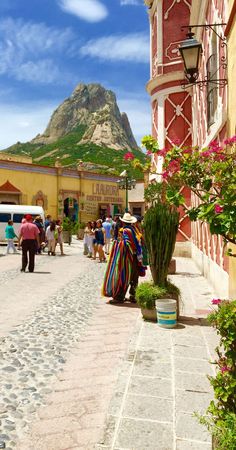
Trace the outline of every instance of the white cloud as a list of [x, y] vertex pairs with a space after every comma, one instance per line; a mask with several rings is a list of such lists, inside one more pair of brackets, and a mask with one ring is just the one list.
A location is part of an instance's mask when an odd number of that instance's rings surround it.
[[38, 133], [42, 133], [45, 129], [48, 123], [52, 113], [58, 105], [54, 103], [31, 102], [31, 103], [22, 104], [20, 108], [18, 103], [13, 105], [5, 104], [4, 103], [0, 104], [0, 149], [4, 149], [16, 143], [17, 141], [24, 142], [28, 141], [35, 137]]
[[0, 74], [9, 76], [19, 80], [23, 80], [38, 83], [61, 83], [62, 79], [60, 71], [55, 62], [55, 57], [67, 51], [73, 42], [74, 36], [70, 29], [58, 29], [53, 27], [49, 27], [42, 23], [25, 22], [20, 19], [15, 20], [9, 18], [0, 21], [0, 52], [1, 56], [0, 63]]
[[38, 60], [37, 62], [29, 61], [17, 66], [16, 68], [13, 68], [13, 72], [17, 80], [21, 81], [25, 81], [44, 84], [50, 84], [59, 82], [60, 78], [64, 78], [57, 67], [55, 65], [54, 61], [49, 59], [44, 60]]
[[136, 6], [144, 6], [144, 1], [142, 0], [120, 0], [120, 5], [123, 6], [129, 6], [127, 5]]
[[81, 19], [93, 23], [98, 22], [104, 20], [108, 15], [108, 11], [105, 5], [99, 0], [59, 0], [59, 5], [63, 11], [71, 14], [75, 15]]
[[102, 60], [115, 61], [126, 61], [144, 63], [149, 63], [149, 36], [145, 34], [141, 33], [132, 33], [134, 34], [122, 35], [112, 35], [95, 39], [88, 41], [85, 45], [81, 47], [80, 53], [85, 56], [96, 57]]

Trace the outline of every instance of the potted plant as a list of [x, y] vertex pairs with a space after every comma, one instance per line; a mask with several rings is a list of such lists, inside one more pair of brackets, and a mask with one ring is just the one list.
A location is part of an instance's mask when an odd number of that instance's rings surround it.
[[70, 218], [68, 217], [64, 217], [63, 220], [62, 224], [63, 230], [63, 241], [64, 243], [68, 243], [70, 246], [72, 237], [73, 224]]
[[81, 240], [84, 238], [84, 230], [86, 226], [86, 224], [82, 222], [78, 222], [76, 227], [76, 231], [75, 234], [77, 234], [77, 238]]
[[147, 302], [145, 303], [143, 295], [139, 296], [139, 290], [137, 290], [137, 294], [140, 299], [139, 302], [145, 306], [145, 309], [154, 309], [155, 302], [158, 298], [163, 299], [173, 298], [177, 300], [177, 318], [179, 315], [179, 289], [168, 281], [168, 271], [174, 250], [179, 221], [179, 214], [176, 208], [167, 203], [163, 203], [159, 197], [155, 201], [155, 202], [148, 210], [145, 215], [144, 220], [145, 241], [149, 255], [150, 268], [151, 270], [153, 281], [153, 285], [148, 288], [147, 285], [143, 288], [140, 285], [140, 289], [146, 290], [147, 298]]
[[156, 310], [155, 303], [157, 299], [163, 299], [168, 298], [171, 294], [171, 298], [178, 299], [179, 294], [179, 290], [176, 286], [169, 282], [167, 282], [167, 286], [163, 287], [156, 285], [151, 281], [141, 283], [136, 290], [136, 296], [137, 302], [141, 308], [142, 315], [145, 320], [157, 321], [157, 315]]

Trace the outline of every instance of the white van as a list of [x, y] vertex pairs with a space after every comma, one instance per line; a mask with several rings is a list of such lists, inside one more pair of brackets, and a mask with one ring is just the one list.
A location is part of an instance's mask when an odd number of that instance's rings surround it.
[[0, 204], [0, 240], [1, 242], [5, 241], [5, 229], [7, 224], [9, 220], [12, 220], [15, 232], [18, 236], [18, 234], [22, 219], [24, 218], [25, 214], [30, 214], [34, 217], [40, 215], [44, 223], [45, 219], [44, 209], [40, 206], [20, 205], [4, 204]]

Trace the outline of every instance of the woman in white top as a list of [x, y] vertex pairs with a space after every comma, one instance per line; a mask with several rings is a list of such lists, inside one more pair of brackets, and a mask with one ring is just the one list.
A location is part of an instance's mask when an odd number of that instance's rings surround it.
[[63, 229], [62, 222], [59, 218], [57, 221], [56, 219], [56, 242], [55, 249], [58, 242], [59, 243], [61, 254], [63, 257], [65, 254], [63, 250]]
[[54, 221], [52, 221], [46, 230], [46, 237], [48, 244], [48, 255], [52, 255], [55, 256], [56, 236], [55, 238], [56, 229], [56, 225]]

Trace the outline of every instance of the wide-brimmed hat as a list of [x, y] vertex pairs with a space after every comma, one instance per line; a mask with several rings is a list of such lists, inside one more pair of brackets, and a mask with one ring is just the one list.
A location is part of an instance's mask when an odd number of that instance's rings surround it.
[[132, 216], [130, 213], [125, 213], [122, 218], [121, 216], [120, 219], [122, 222], [129, 223], [136, 223], [137, 221], [136, 217]]

